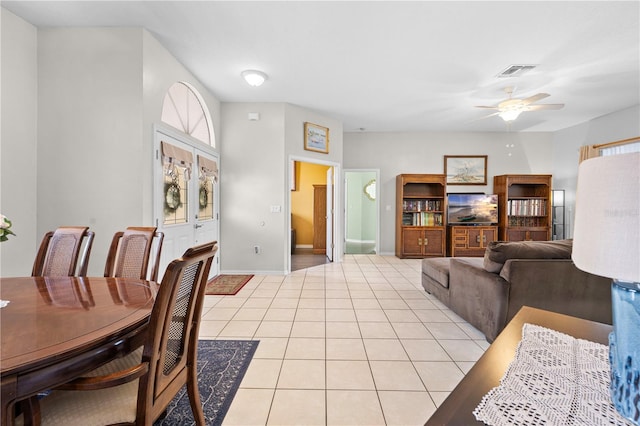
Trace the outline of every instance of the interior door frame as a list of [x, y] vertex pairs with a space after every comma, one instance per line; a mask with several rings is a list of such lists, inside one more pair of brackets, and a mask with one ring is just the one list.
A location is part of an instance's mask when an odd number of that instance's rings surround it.
[[[341, 180], [334, 177], [342, 175], [340, 163], [320, 160], [316, 158], [305, 157], [296, 155], [289, 155], [287, 163], [288, 177], [286, 188], [287, 194], [287, 216], [286, 229], [291, 229], [291, 189], [295, 171], [290, 165], [292, 161], [323, 165], [332, 167], [334, 179], [333, 184], [333, 203], [332, 226], [334, 238], [333, 239], [332, 256], [333, 262], [338, 262], [342, 260], [342, 240], [334, 237], [337, 235], [342, 235], [342, 230], [338, 219], [343, 216], [335, 213], [340, 210], [341, 190]], [[291, 274], [291, 238], [286, 238], [288, 242], [285, 245], [285, 262], [287, 274]]]
[[380, 215], [381, 217], [380, 204], [380, 192], [381, 188], [380, 181], [380, 169], [344, 169], [342, 176], [343, 187], [345, 188], [344, 193], [344, 212], [343, 221], [344, 225], [343, 229], [342, 242], [344, 250], [346, 250], [347, 226], [348, 192], [347, 194], [346, 176], [347, 172], [352, 172], [375, 173], [376, 189], [375, 207], [376, 211], [376, 233], [375, 250], [376, 254], [380, 254], [380, 226], [381, 222]]

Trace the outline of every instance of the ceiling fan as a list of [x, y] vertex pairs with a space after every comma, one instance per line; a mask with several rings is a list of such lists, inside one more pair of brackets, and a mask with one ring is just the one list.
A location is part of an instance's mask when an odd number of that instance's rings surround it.
[[529, 97], [521, 99], [512, 97], [514, 89], [513, 87], [507, 87], [503, 90], [508, 94], [508, 98], [494, 106], [476, 106], [477, 108], [494, 109], [498, 111], [482, 118], [486, 118], [497, 115], [501, 117], [504, 121], [509, 122], [514, 121], [522, 112], [542, 110], [555, 110], [563, 108], [565, 104], [534, 104], [537, 102], [550, 96], [548, 93], [539, 93]]

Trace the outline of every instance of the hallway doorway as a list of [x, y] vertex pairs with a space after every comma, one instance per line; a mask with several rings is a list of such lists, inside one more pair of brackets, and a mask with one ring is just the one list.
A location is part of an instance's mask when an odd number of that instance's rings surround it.
[[302, 269], [331, 262], [331, 258], [326, 254], [332, 250], [333, 241], [332, 228], [333, 196], [332, 181], [328, 183], [334, 167], [324, 164], [320, 164], [303, 161], [295, 161], [292, 170], [292, 182], [290, 203], [291, 209], [291, 271]]
[[378, 207], [379, 203], [378, 190], [378, 170], [345, 170], [345, 239], [344, 250], [345, 254], [378, 254], [378, 239], [379, 231]]

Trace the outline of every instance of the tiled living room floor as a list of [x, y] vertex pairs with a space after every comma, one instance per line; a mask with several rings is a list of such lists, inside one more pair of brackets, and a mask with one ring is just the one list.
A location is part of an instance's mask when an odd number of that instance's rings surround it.
[[422, 425], [489, 345], [482, 334], [425, 292], [420, 283], [420, 260], [403, 260], [393, 256], [361, 255], [346, 255], [343, 261], [296, 271], [287, 276], [255, 276], [236, 296], [206, 296], [200, 332], [201, 339], [260, 339], [260, 344], [224, 421], [228, 425]]

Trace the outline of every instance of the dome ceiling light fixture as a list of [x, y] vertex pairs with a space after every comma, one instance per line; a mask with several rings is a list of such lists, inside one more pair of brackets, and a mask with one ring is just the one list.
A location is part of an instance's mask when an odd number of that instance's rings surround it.
[[267, 78], [267, 76], [264, 72], [256, 70], [244, 70], [241, 74], [247, 83], [251, 86], [257, 87], [262, 85]]

